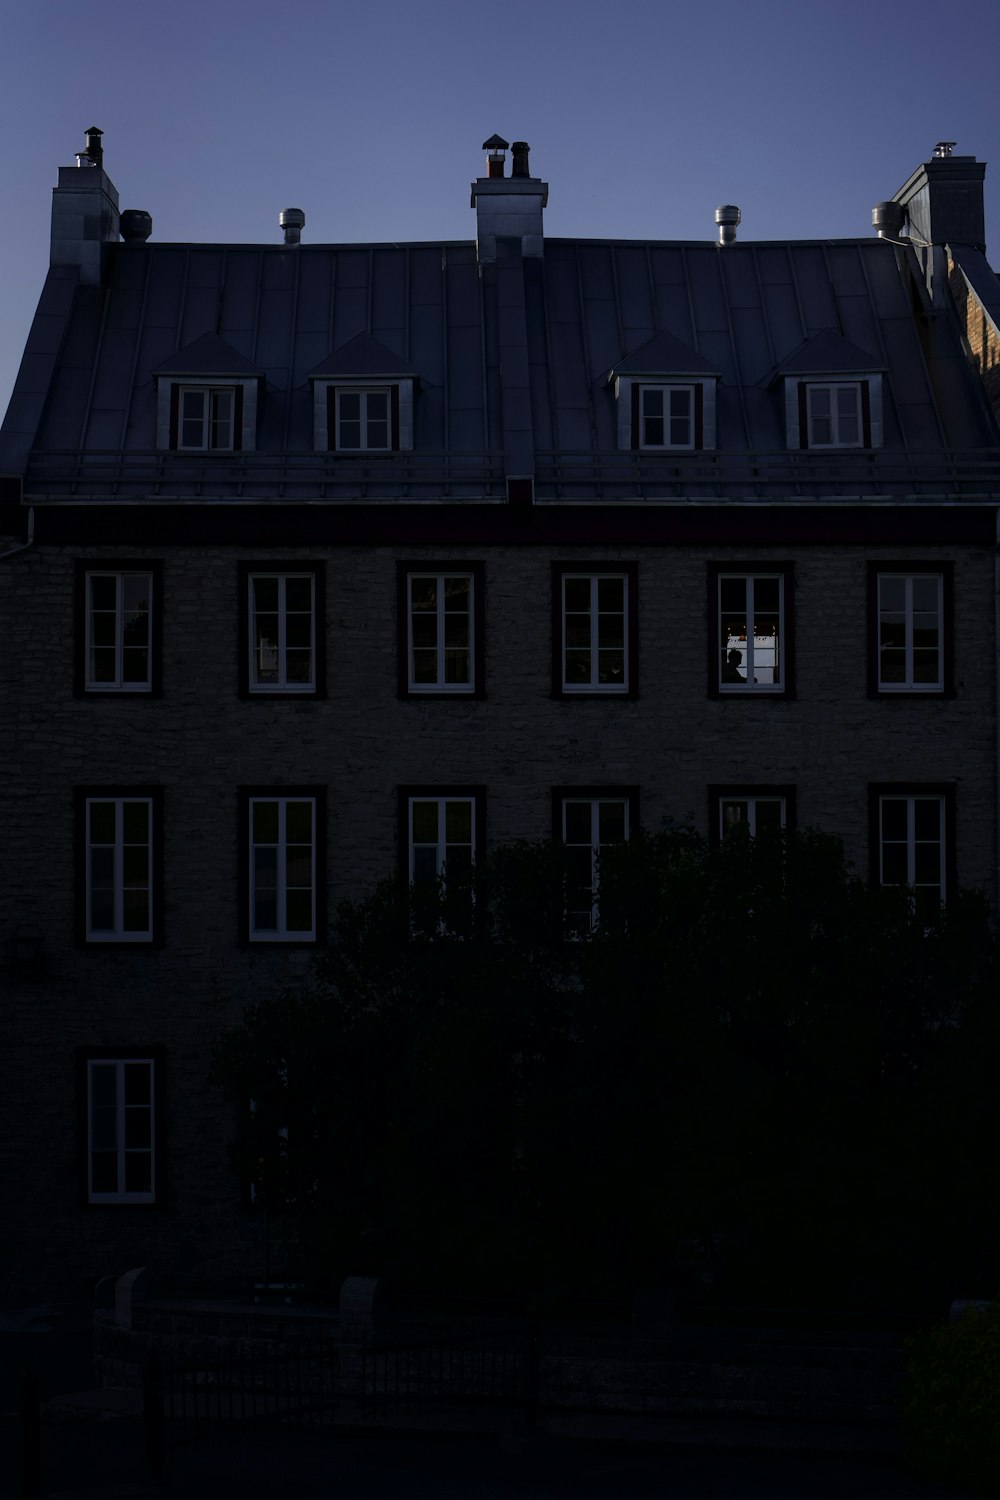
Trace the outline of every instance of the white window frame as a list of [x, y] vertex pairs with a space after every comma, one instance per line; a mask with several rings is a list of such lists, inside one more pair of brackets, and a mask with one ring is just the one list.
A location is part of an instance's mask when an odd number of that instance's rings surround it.
[[[85, 642], [84, 685], [86, 693], [101, 692], [148, 693], [152, 691], [154, 597], [155, 577], [154, 572], [134, 569], [121, 570], [97, 568], [85, 570]], [[113, 578], [116, 583], [115, 622], [115, 676], [113, 682], [92, 677], [92, 654], [97, 647], [94, 638], [93, 580], [98, 578]], [[126, 651], [125, 638], [126, 613], [124, 603], [125, 579], [143, 578], [148, 581], [147, 609], [146, 674], [144, 679], [125, 680]]]
[[[696, 447], [696, 393], [694, 384], [639, 382], [638, 447], [644, 451], [690, 451]], [[660, 393], [663, 398], [663, 411], [661, 419], [663, 423], [664, 441], [660, 443], [646, 442], [645, 437], [647, 414], [645, 408], [648, 393]], [[685, 392], [688, 397], [688, 441], [676, 442], [671, 440], [671, 423], [675, 419], [672, 409], [674, 395]]]
[[[411, 885], [417, 883], [415, 869], [417, 849], [435, 848], [435, 879], [446, 881], [446, 868], [449, 848], [469, 847], [470, 869], [475, 869], [477, 854], [477, 797], [468, 794], [440, 795], [414, 793], [407, 796], [408, 881]], [[447, 808], [453, 805], [462, 805], [468, 808], [470, 824], [470, 841], [468, 845], [449, 844], [447, 837]], [[414, 809], [418, 805], [435, 805], [437, 822], [437, 839], [433, 846], [427, 842], [414, 840]]]
[[[95, 1057], [87, 1060], [87, 1197], [89, 1204], [117, 1204], [128, 1205], [151, 1204], [156, 1201], [156, 1148], [157, 1070], [153, 1057]], [[125, 1087], [125, 1069], [129, 1067], [143, 1067], [148, 1070], [149, 1088], [149, 1106], [141, 1106], [149, 1113], [149, 1146], [140, 1148], [127, 1146]], [[94, 1068], [112, 1066], [115, 1070], [115, 1145], [112, 1149], [96, 1147], [94, 1141]], [[116, 1160], [118, 1186], [115, 1191], [99, 1191], [94, 1188], [94, 1154], [110, 1155], [113, 1148]], [[126, 1186], [126, 1157], [131, 1154], [148, 1156], [150, 1188], [144, 1191], [127, 1191]]]
[[[423, 571], [415, 569], [406, 571], [407, 648], [407, 692], [414, 694], [428, 693], [469, 695], [476, 691], [476, 649], [475, 618], [477, 602], [475, 593], [476, 581], [474, 572], [459, 569], [452, 572]], [[412, 587], [415, 580], [434, 580], [436, 593], [435, 612], [435, 634], [436, 670], [434, 680], [417, 682], [415, 669], [414, 616]], [[466, 619], [467, 625], [464, 649], [468, 663], [468, 678], [462, 682], [446, 681], [447, 650], [446, 637], [447, 615], [460, 613], [447, 610], [447, 584], [453, 580], [462, 580], [468, 584]]]
[[[271, 570], [259, 570], [247, 574], [248, 689], [251, 694], [316, 694], [316, 615], [317, 595], [316, 574], [310, 571], [299, 571], [284, 573]], [[309, 677], [307, 682], [288, 681], [287, 638], [287, 584], [289, 580], [297, 582], [308, 580], [310, 588], [310, 618]], [[260, 681], [258, 675], [258, 654], [264, 648], [257, 643], [256, 621], [259, 614], [272, 611], [258, 611], [256, 607], [256, 585], [258, 581], [276, 581], [278, 585], [277, 624], [277, 640], [274, 644], [277, 661], [278, 676], [275, 682]]]
[[[318, 846], [317, 842], [318, 800], [315, 796], [255, 794], [247, 796], [248, 877], [248, 934], [250, 942], [267, 942], [310, 943], [317, 938], [317, 920]], [[287, 913], [289, 850], [304, 846], [297, 844], [289, 846], [287, 831], [287, 816], [290, 805], [308, 805], [311, 813], [310, 866], [311, 874], [310, 897], [310, 925], [308, 929], [289, 929]], [[275, 881], [276, 925], [272, 928], [256, 927], [257, 881], [257, 852], [264, 849], [275, 850]], [[276, 842], [254, 841], [254, 810], [257, 805], [277, 807], [278, 829]]]
[[[224, 383], [204, 383], [178, 383], [177, 425], [177, 451], [188, 452], [233, 452], [235, 447], [236, 397], [236, 386]], [[200, 393], [205, 399], [204, 411], [201, 419], [202, 431], [200, 441], [191, 443], [184, 441], [185, 416], [184, 412], [185, 396]], [[219, 396], [228, 396], [229, 404], [228, 427], [228, 442], [213, 442], [214, 429], [220, 420], [214, 412]]]
[[[885, 853], [887, 842], [895, 844], [900, 840], [886, 841], [884, 827], [884, 809], [889, 802], [905, 803], [907, 815], [906, 849], [907, 861], [907, 876], [905, 887], [910, 891], [940, 889], [940, 904], [944, 905], [948, 897], [948, 852], [947, 799], [938, 792], [881, 792], [878, 797], [878, 841], [879, 883], [883, 886], [900, 887], [905, 882], [885, 881]], [[934, 845], [938, 851], [939, 882], [918, 884], [916, 878], [916, 856], [918, 843]], [[918, 802], [935, 803], [938, 809], [938, 834], [936, 840], [916, 839], [916, 806]]]
[[[627, 696], [630, 690], [631, 663], [629, 573], [612, 569], [598, 571], [563, 569], [560, 575], [560, 670], [561, 692], [567, 696], [573, 694]], [[599, 604], [599, 584], [610, 580], [622, 582], [622, 653], [623, 681], [600, 682], [601, 627]], [[571, 682], [567, 680], [567, 651], [581, 649], [567, 646], [567, 610], [566, 583], [582, 581], [589, 581], [590, 597], [587, 613], [590, 622], [588, 650], [590, 657], [590, 672], [588, 682]], [[619, 647], [605, 647], [616, 651]]]
[[[335, 389], [336, 451], [348, 454], [370, 452], [384, 453], [393, 451], [393, 430], [392, 385], [351, 386], [338, 384]], [[344, 396], [355, 396], [359, 398], [359, 432], [360, 440], [357, 446], [345, 446], [342, 440], [342, 400]], [[369, 420], [367, 412], [369, 398], [373, 395], [383, 397], [385, 401], [386, 444], [382, 445], [369, 442]]]
[[[86, 886], [86, 938], [89, 943], [151, 943], [154, 939], [154, 860], [155, 814], [154, 799], [149, 796], [105, 796], [96, 794], [85, 797]], [[145, 890], [148, 910], [148, 923], [145, 929], [125, 928], [125, 850], [130, 847], [146, 847], [146, 882], [133, 888]], [[95, 929], [93, 918], [93, 898], [94, 894], [93, 859], [95, 849], [112, 849], [112, 871], [113, 927]], [[147, 810], [147, 839], [145, 845], [127, 845], [124, 836], [124, 807], [143, 805]], [[112, 844], [94, 844], [92, 837], [92, 810], [97, 804], [114, 807], [115, 813], [115, 838]]]
[[780, 809], [780, 820], [779, 825], [783, 830], [787, 825], [787, 800], [785, 795], [780, 793], [769, 794], [765, 793], [746, 794], [734, 793], [719, 793], [718, 802], [719, 832], [720, 839], [724, 839], [732, 829], [726, 827], [725, 808], [727, 804], [746, 804], [747, 812], [746, 818], [738, 821], [746, 823], [750, 837], [757, 837], [757, 807], [759, 803], [778, 804]]
[[[624, 811], [624, 842], [628, 842], [631, 836], [631, 799], [625, 795], [592, 796], [584, 795], [579, 797], [564, 793], [561, 797], [561, 841], [566, 849], [581, 849], [587, 847], [582, 843], [570, 843], [567, 837], [567, 811], [570, 806], [588, 806], [590, 810], [591, 894], [592, 898], [588, 931], [595, 931], [599, 923], [599, 861], [602, 848], [619, 847], [618, 842], [602, 844], [600, 838], [600, 817], [602, 808], [610, 806], [621, 807]], [[573, 927], [573, 919], [585, 913], [566, 910], [566, 919], [572, 934], [578, 936]]]
[[[861, 383], [858, 379], [838, 381], [806, 381], [806, 411], [808, 448], [813, 449], [864, 448], [864, 414]], [[839, 432], [841, 419], [836, 392], [851, 390], [855, 395], [854, 416], [858, 435], [853, 439], [842, 439]], [[823, 420], [829, 420], [831, 434], [828, 441], [819, 441], [814, 434], [814, 422], [820, 418], [814, 417], [812, 400], [813, 395], [821, 391], [829, 392], [829, 413]]]
[[[945, 685], [945, 574], [935, 570], [924, 572], [903, 573], [892, 571], [879, 572], [877, 576], [876, 613], [877, 688], [880, 694], [905, 693], [943, 693]], [[914, 681], [914, 633], [913, 584], [918, 581], [935, 581], [937, 588], [936, 617], [937, 643], [937, 674], [934, 682]], [[905, 676], [902, 682], [885, 681], [882, 676], [883, 656], [882, 628], [883, 614], [898, 612], [883, 609], [882, 581], [904, 582], [904, 606], [903, 613]]]
[[[717, 618], [716, 622], [718, 645], [716, 672], [719, 692], [725, 694], [785, 694], [787, 690], [785, 572], [762, 569], [758, 572], [719, 570], [717, 574]], [[756, 631], [755, 587], [758, 581], [777, 581], [779, 586], [778, 607], [778, 640], [776, 648], [766, 644], [771, 637]], [[732, 638], [723, 627], [723, 582], [740, 579], [746, 590], [746, 637]], [[723, 680], [723, 657], [727, 660], [730, 650], [738, 650], [741, 655], [739, 670], [745, 671], [745, 679], [738, 682]], [[757, 673], [777, 670], [777, 680], [760, 680]]]

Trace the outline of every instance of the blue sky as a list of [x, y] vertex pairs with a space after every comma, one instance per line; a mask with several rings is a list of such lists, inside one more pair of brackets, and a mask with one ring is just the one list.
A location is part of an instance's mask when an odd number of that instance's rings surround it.
[[713, 211], [723, 201], [741, 205], [743, 239], [867, 236], [873, 204], [895, 191], [942, 137], [987, 163], [987, 239], [994, 263], [1000, 265], [1000, 119], [991, 82], [1000, 43], [998, 0], [968, 0], [950, 12], [929, 0], [713, 0], [506, 0], [496, 5], [470, 0], [187, 0], [104, 0], [94, 8], [63, 0], [24, 0], [6, 9], [0, 83], [7, 230], [0, 282], [0, 410], [4, 410], [47, 265], [51, 192], [59, 165], [71, 165], [89, 124], [104, 130], [105, 164], [125, 206], [148, 209], [161, 241], [277, 242], [279, 209], [292, 205], [305, 209], [307, 242], [472, 238], [469, 182], [483, 171], [482, 141], [494, 133], [531, 142], [531, 171], [550, 183], [546, 233], [603, 237], [714, 238]]

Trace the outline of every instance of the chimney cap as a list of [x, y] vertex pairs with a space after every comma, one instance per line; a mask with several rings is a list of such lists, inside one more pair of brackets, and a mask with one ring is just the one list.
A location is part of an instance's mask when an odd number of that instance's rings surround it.
[[494, 151], [505, 150], [509, 148], [509, 143], [496, 133], [482, 144], [482, 150]]
[[953, 153], [956, 142], [943, 140], [936, 143], [933, 149], [933, 157], [938, 159], [951, 157]]

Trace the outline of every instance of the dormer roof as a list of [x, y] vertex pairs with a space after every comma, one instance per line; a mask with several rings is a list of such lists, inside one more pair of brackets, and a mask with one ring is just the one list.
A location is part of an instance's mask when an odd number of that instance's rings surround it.
[[197, 339], [157, 366], [152, 373], [157, 376], [176, 376], [262, 378], [264, 372], [215, 333], [208, 333]]
[[696, 350], [667, 332], [659, 332], [627, 355], [609, 371], [609, 381], [620, 376], [719, 376], [720, 371]]
[[417, 380], [420, 376], [407, 362], [387, 348], [370, 334], [362, 332], [334, 351], [308, 374], [310, 379], [396, 379], [407, 378]]
[[885, 360], [877, 358], [846, 339], [834, 329], [828, 328], [807, 339], [777, 368], [776, 376], [854, 376], [885, 371], [887, 367]]

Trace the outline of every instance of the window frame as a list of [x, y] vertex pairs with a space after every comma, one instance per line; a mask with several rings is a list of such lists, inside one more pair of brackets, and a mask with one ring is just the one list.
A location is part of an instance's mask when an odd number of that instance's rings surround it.
[[[327, 448], [344, 456], [367, 455], [387, 455], [400, 450], [400, 382], [374, 380], [370, 382], [346, 381], [326, 383]], [[366, 439], [356, 447], [345, 447], [341, 440], [341, 400], [346, 395], [360, 397], [359, 416], [360, 434]], [[383, 445], [372, 445], [367, 441], [367, 398], [372, 395], [384, 395], [386, 399], [386, 413], [387, 443]]]
[[[556, 699], [638, 699], [639, 693], [638, 567], [638, 562], [606, 562], [583, 560], [579, 562], [556, 561], [552, 563], [552, 697]], [[625, 584], [624, 631], [624, 683], [595, 684], [593, 662], [600, 649], [599, 624], [595, 633], [593, 603], [595, 586], [601, 578], [622, 578]], [[565, 636], [566, 626], [565, 585], [568, 578], [588, 578], [591, 582], [591, 639], [588, 648], [592, 661], [590, 680], [587, 684], [567, 684], [565, 676]]]
[[[321, 562], [279, 561], [242, 562], [238, 563], [238, 598], [239, 698], [251, 701], [268, 701], [278, 698], [325, 698], [327, 694], [326, 671], [326, 640], [325, 565]], [[254, 580], [258, 578], [278, 578], [283, 586], [289, 579], [310, 577], [312, 581], [312, 681], [309, 685], [283, 682], [273, 685], [253, 683], [253, 660], [254, 654], [252, 593]], [[279, 660], [282, 649], [281, 640], [285, 617], [279, 607]]]
[[[398, 866], [400, 882], [407, 887], [413, 884], [414, 845], [412, 837], [412, 804], [418, 801], [436, 801], [439, 805], [458, 801], [472, 803], [472, 841], [471, 864], [474, 870], [478, 859], [482, 858], [486, 848], [486, 810], [487, 788], [481, 784], [402, 784], [397, 787], [398, 807]], [[442, 862], [439, 858], [436, 878], [440, 879], [442, 872]], [[438, 848], [440, 852], [441, 842], [439, 837]]]
[[[940, 846], [941, 902], [942, 907], [958, 889], [956, 847], [955, 810], [955, 783], [886, 782], [869, 784], [869, 880], [872, 885], [888, 889], [901, 887], [895, 882], [885, 883], [882, 878], [884, 855], [882, 832], [882, 808], [886, 800], [907, 800], [907, 852], [908, 874], [915, 869], [916, 844], [915, 831], [915, 801], [919, 799], [939, 801], [943, 835]], [[905, 888], [912, 892], [923, 887], [914, 886], [908, 881]]]
[[[632, 415], [633, 449], [644, 452], [688, 452], [704, 448], [704, 385], [699, 381], [662, 381], [638, 379], [632, 384]], [[664, 441], [660, 443], [647, 442], [644, 435], [647, 415], [644, 409], [645, 396], [649, 392], [658, 392], [664, 396], [664, 411], [661, 419], [664, 424]], [[688, 415], [689, 441], [676, 443], [669, 440], [669, 431], [673, 416], [669, 409], [672, 404], [672, 396], [681, 391], [690, 396], [690, 407]]]
[[[754, 804], [758, 801], [782, 800], [784, 817], [781, 826], [785, 832], [794, 832], [796, 827], [796, 788], [794, 784], [730, 783], [708, 785], [709, 824], [709, 842], [715, 847], [719, 847], [726, 837], [721, 823], [723, 804], [728, 801], [746, 801]], [[755, 836], [756, 830], [751, 827], [751, 837]]]
[[[326, 787], [319, 785], [254, 785], [238, 787], [238, 840], [240, 873], [239, 940], [241, 945], [254, 948], [313, 948], [324, 940], [326, 928]], [[312, 805], [312, 877], [311, 900], [312, 926], [308, 932], [287, 927], [287, 907], [283, 919], [273, 928], [256, 929], [254, 925], [254, 853], [257, 846], [253, 839], [252, 819], [255, 803], [279, 803], [279, 838], [277, 844], [258, 847], [276, 847], [276, 904], [279, 917], [283, 903], [287, 900], [288, 844], [286, 828], [288, 804], [309, 801]]]
[[[228, 375], [220, 372], [215, 374], [163, 374], [157, 376], [157, 448], [177, 454], [187, 459], [223, 459], [244, 451], [253, 451], [255, 445], [261, 380], [259, 376]], [[183, 391], [230, 392], [233, 397], [231, 443], [229, 447], [181, 446], [181, 417], [182, 395]]]
[[[162, 589], [163, 565], [160, 559], [110, 559], [88, 558], [76, 560], [74, 588], [75, 609], [74, 696], [80, 698], [113, 700], [123, 698], [157, 698], [162, 696]], [[122, 593], [123, 579], [138, 575], [149, 576], [151, 583], [147, 679], [145, 685], [121, 681], [124, 664], [121, 655], [124, 649], [124, 615]], [[90, 605], [92, 577], [116, 577], [116, 682], [105, 683], [89, 680], [89, 666], [92, 609]]]
[[[869, 670], [868, 675], [869, 697], [902, 700], [951, 698], [955, 696], [954, 659], [954, 564], [949, 561], [918, 562], [917, 561], [868, 561]], [[881, 578], [900, 575], [908, 579], [935, 577], [939, 580], [938, 652], [940, 685], [883, 683], [881, 679]], [[907, 660], [912, 663], [912, 645], [911, 622], [907, 621], [904, 627]]]
[[[166, 1084], [165, 1052], [162, 1047], [112, 1047], [101, 1049], [89, 1047], [77, 1049], [78, 1095], [81, 1200], [85, 1209], [128, 1208], [143, 1210], [162, 1209], [166, 1202], [164, 1163], [166, 1109], [164, 1104]], [[144, 1062], [150, 1069], [150, 1125], [151, 1189], [141, 1193], [129, 1193], [123, 1186], [123, 1158], [128, 1149], [122, 1129], [124, 1112], [124, 1066]], [[119, 1188], [113, 1193], [95, 1191], [93, 1187], [93, 1159], [92, 1070], [95, 1065], [116, 1065], [116, 1146]]]
[[[629, 842], [639, 830], [640, 788], [636, 785], [591, 785], [552, 787], [552, 840], [564, 848], [584, 846], [567, 844], [565, 836], [565, 813], [567, 802], [591, 803], [591, 827], [593, 836], [595, 811], [601, 803], [622, 803], [626, 809], [626, 827], [625, 842]], [[592, 898], [590, 933], [596, 931], [599, 923], [599, 889], [597, 864], [602, 846], [591, 838]], [[571, 930], [570, 912], [564, 911], [564, 919], [569, 937], [578, 938], [582, 935]]]
[[[77, 940], [80, 945], [111, 950], [119, 948], [156, 950], [163, 947], [163, 788], [159, 786], [118, 786], [78, 786], [74, 791], [75, 808], [77, 891]], [[131, 932], [124, 928], [124, 803], [144, 802], [149, 808], [149, 839], [147, 855], [149, 923], [146, 930]], [[114, 803], [116, 828], [113, 849], [113, 880], [112, 897], [115, 908], [115, 927], [111, 929], [92, 929], [93, 893], [90, 832], [90, 809], [93, 803]]]
[[[731, 563], [708, 563], [709, 648], [708, 663], [708, 692], [710, 697], [725, 700], [745, 698], [790, 700], [796, 697], [794, 666], [794, 567], [790, 561], [771, 562], [767, 561], [747, 562], [738, 560]], [[754, 682], [722, 683], [721, 583], [724, 579], [741, 578], [748, 580], [775, 577], [780, 580], [779, 619], [782, 639], [779, 644], [783, 681], [776, 684]]]
[[[482, 699], [486, 698], [485, 677], [485, 564], [480, 561], [441, 560], [420, 561], [397, 561], [398, 697], [402, 699]], [[449, 685], [440, 681], [424, 685], [413, 682], [412, 661], [412, 618], [410, 604], [411, 579], [434, 577], [438, 580], [465, 576], [470, 579], [472, 596], [469, 614], [470, 643], [469, 647], [470, 683]], [[440, 655], [444, 648], [440, 604], [438, 609], [437, 650]]]

